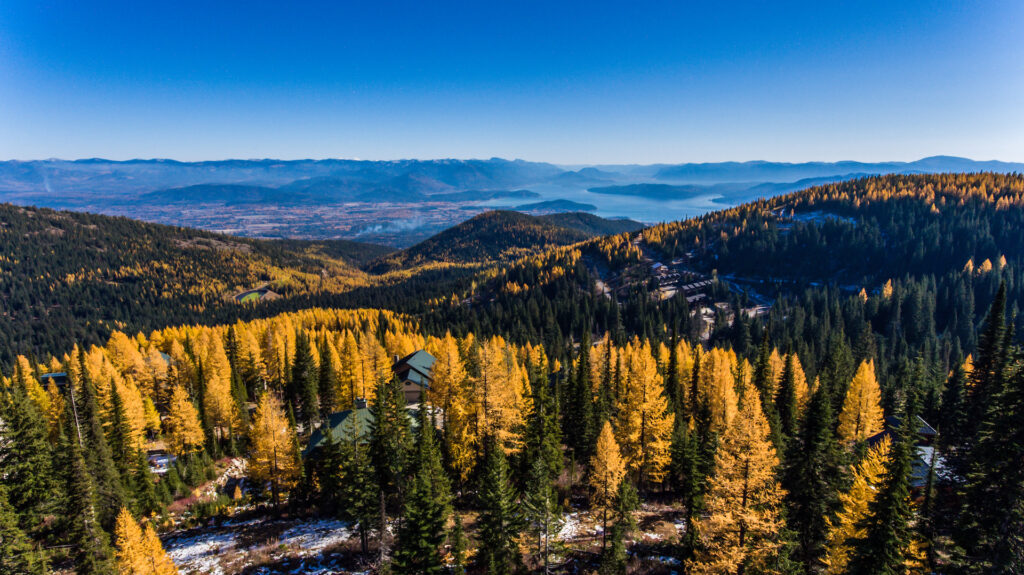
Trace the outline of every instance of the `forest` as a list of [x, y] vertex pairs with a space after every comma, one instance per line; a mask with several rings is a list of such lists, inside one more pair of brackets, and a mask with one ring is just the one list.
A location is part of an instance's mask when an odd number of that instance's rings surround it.
[[[982, 173], [965, 175], [881, 176], [821, 186], [687, 220], [550, 248], [534, 246], [513, 258], [438, 262], [375, 277], [362, 270], [380, 255], [237, 239], [241, 249], [223, 249], [224, 237], [189, 230], [139, 235], [140, 241], [96, 244], [94, 225], [123, 226], [102, 233], [128, 238], [138, 222], [47, 211], [4, 215], [5, 252], [8, 313], [40, 313], [8, 337], [0, 404], [0, 573], [350, 572], [401, 573], [1016, 573], [1024, 571], [1024, 358], [1017, 336], [1024, 248], [1024, 176]], [[310, 519], [337, 521], [349, 538], [302, 563], [233, 539], [217, 565], [189, 562], [181, 541], [224, 529]], [[711, 325], [704, 324], [700, 300], [654, 297], [650, 258], [673, 260], [713, 279]], [[217, 304], [229, 290], [281, 276], [291, 278], [283, 300], [246, 306]], [[422, 349], [434, 359], [423, 394], [411, 396], [394, 363]], [[84, 297], [105, 312], [76, 312], [67, 296]], [[74, 238], [52, 243], [20, 241], [34, 234]], [[148, 455], [166, 452], [167, 469], [154, 469]], [[744, 313], [754, 302], [767, 302], [762, 315]], [[160, 301], [160, 312], [145, 316], [148, 301]]]

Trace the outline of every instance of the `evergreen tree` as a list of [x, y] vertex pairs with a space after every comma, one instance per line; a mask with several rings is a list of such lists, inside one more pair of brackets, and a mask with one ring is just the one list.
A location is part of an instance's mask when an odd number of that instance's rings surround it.
[[[116, 466], [102, 425], [95, 390], [85, 368], [85, 361], [80, 359], [78, 399], [69, 402], [73, 411], [73, 417], [69, 418], [75, 426], [73, 438], [79, 434], [82, 441], [80, 445], [88, 464], [90, 475], [94, 484], [96, 502], [95, 511], [97, 520], [104, 529], [112, 530], [118, 513], [121, 508], [127, 506], [128, 500], [121, 477]], [[71, 396], [76, 395], [72, 389]]]
[[546, 468], [546, 476], [553, 479], [558, 477], [562, 470], [563, 460], [561, 445], [561, 433], [558, 423], [554, 400], [550, 391], [546, 375], [541, 366], [530, 364], [529, 369], [530, 378], [533, 383], [534, 396], [530, 412], [527, 416], [523, 455], [522, 459], [526, 468], [523, 475], [528, 475], [536, 460], [542, 461]]
[[319, 371], [317, 379], [320, 413], [325, 417], [334, 411], [338, 403], [337, 390], [341, 387], [336, 367], [332, 359], [332, 351], [326, 335], [322, 335], [318, 344], [320, 361]]
[[29, 575], [42, 575], [47, 573], [48, 566], [43, 555], [34, 548], [30, 539], [18, 525], [18, 517], [13, 507], [9, 504], [6, 489], [0, 483], [0, 573], [22, 574]]
[[542, 457], [535, 457], [530, 468], [527, 479], [527, 488], [524, 494], [523, 508], [530, 532], [536, 536], [536, 552], [545, 574], [550, 573], [549, 563], [550, 541], [553, 532], [557, 531], [560, 523], [559, 519], [556, 493], [548, 464]]
[[0, 485], [7, 487], [8, 499], [18, 516], [20, 528], [29, 533], [36, 531], [44, 524], [44, 518], [56, 510], [55, 505], [62, 500], [62, 491], [55, 477], [51, 448], [43, 415], [21, 386], [16, 385], [0, 392], [0, 470]]
[[802, 563], [807, 574], [818, 571], [828, 538], [828, 518], [835, 511], [840, 480], [840, 450], [833, 433], [830, 396], [822, 386], [812, 396], [798, 433], [789, 444], [782, 484], [787, 490], [788, 513], [787, 518], [788, 526], [796, 534], [797, 546], [796, 558]]
[[798, 426], [797, 383], [794, 361], [795, 354], [789, 352], [786, 356], [785, 364], [774, 401], [775, 408], [778, 414], [781, 433], [787, 441], [797, 434]]
[[870, 513], [866, 523], [865, 537], [857, 541], [849, 566], [849, 572], [853, 574], [894, 575], [906, 573], [908, 564], [913, 558], [914, 537], [912, 527], [913, 513], [909, 484], [917, 434], [915, 422], [917, 417], [916, 390], [910, 389], [900, 417], [900, 426], [893, 430], [895, 437], [891, 448], [885, 475], [879, 493], [869, 507]]
[[299, 406], [302, 419], [310, 430], [320, 421], [320, 408], [318, 396], [318, 369], [315, 362], [309, 337], [304, 330], [299, 330], [296, 336], [295, 353], [292, 365], [292, 374], [291, 383], [293, 391], [293, 401]]
[[480, 545], [478, 555], [478, 564], [490, 573], [497, 575], [508, 574], [516, 571], [521, 562], [517, 541], [523, 522], [509, 476], [508, 463], [503, 448], [495, 439], [488, 437], [486, 444], [486, 454], [480, 480], [479, 496], [480, 502], [480, 515], [478, 520]]
[[439, 549], [445, 538], [445, 526], [449, 512], [450, 492], [441, 461], [440, 451], [435, 438], [436, 432], [425, 410], [421, 406], [420, 427], [417, 437], [413, 467], [412, 486], [405, 500], [403, 519], [398, 534], [392, 567], [401, 573], [418, 574], [436, 574], [444, 571]]
[[451, 552], [453, 561], [452, 568], [453, 575], [465, 575], [465, 565], [466, 541], [461, 514], [454, 512], [454, 523], [449, 538], [451, 542]]
[[963, 551], [958, 558], [958, 564], [965, 572], [1006, 573], [1018, 573], [1024, 570], [1024, 457], [1024, 370], [1020, 369], [1018, 359], [1018, 368], [1006, 385], [994, 398], [980, 426], [976, 445], [972, 448], [965, 483], [961, 490], [962, 507], [960, 511], [956, 539]]
[[[370, 432], [370, 451], [378, 489], [379, 505], [379, 515], [382, 526], [387, 524], [388, 499], [399, 497], [403, 491], [403, 480], [407, 472], [412, 440], [408, 416], [405, 406], [405, 400], [400, 381], [393, 377], [390, 381], [382, 379], [378, 382], [374, 399], [370, 406], [372, 421]], [[379, 553], [382, 564], [387, 555], [385, 540], [386, 529], [382, 528], [380, 532]]]
[[67, 478], [69, 538], [73, 546], [76, 572], [80, 575], [112, 575], [115, 571], [111, 553], [109, 538], [99, 522], [97, 496], [93, 483], [93, 477], [83, 456], [83, 451], [76, 436], [78, 432], [72, 416], [68, 423], [72, 427], [70, 437], [65, 441], [68, 454]]

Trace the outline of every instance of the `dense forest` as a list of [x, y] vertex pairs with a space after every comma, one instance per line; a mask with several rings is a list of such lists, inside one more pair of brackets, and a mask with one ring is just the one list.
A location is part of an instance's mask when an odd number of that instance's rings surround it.
[[[1013, 175], [880, 176], [828, 185], [688, 220], [528, 253], [519, 259], [464, 267], [428, 262], [419, 270], [368, 280], [358, 257], [322, 248], [237, 240], [249, 249], [217, 249], [225, 237], [169, 228], [139, 245], [125, 241], [136, 222], [102, 219], [125, 229], [96, 230], [88, 217], [40, 210], [3, 229], [19, 257], [4, 262], [3, 280], [25, 291], [8, 299], [9, 310], [25, 313], [75, 293], [111, 310], [109, 337], [81, 329], [56, 336], [36, 318], [33, 354], [22, 353], [10, 334], [10, 363], [0, 393], [0, 572], [172, 573], [177, 533], [282, 516], [335, 518], [354, 530], [339, 570], [411, 573], [601, 572], [606, 573], [1016, 573], [1024, 570], [1024, 357], [1017, 337], [1024, 244], [1024, 177]], [[330, 274], [292, 272], [290, 297], [254, 306], [228, 306], [233, 318], [204, 311], [218, 296], [194, 283], [201, 278], [234, 288], [272, 279], [287, 264], [287, 270], [333, 269]], [[712, 279], [704, 299], [658, 298], [650, 263], [664, 258]], [[435, 359], [426, 395], [410, 403], [392, 369], [393, 359], [424, 349]], [[182, 290], [180, 315], [150, 315], [166, 325], [128, 330], [118, 319], [157, 297], [156, 288]], [[210, 494], [204, 488], [235, 461], [245, 461], [245, 488]], [[338, 413], [365, 413], [366, 428], [334, 437]], [[177, 459], [156, 477], [145, 457], [157, 442]], [[55, 292], [16, 277], [53, 278], [82, 273]], [[148, 257], [176, 283], [154, 283], [137, 264]], [[36, 264], [26, 263], [31, 234], [75, 240], [37, 243]], [[246, 564], [247, 573], [282, 566], [268, 556]], [[71, 310], [52, 312], [64, 331], [77, 320]], [[104, 291], [103, 282], [137, 285], [136, 291]], [[66, 372], [67, 384], [42, 375]], [[151, 259], [167, 249], [180, 256]]]

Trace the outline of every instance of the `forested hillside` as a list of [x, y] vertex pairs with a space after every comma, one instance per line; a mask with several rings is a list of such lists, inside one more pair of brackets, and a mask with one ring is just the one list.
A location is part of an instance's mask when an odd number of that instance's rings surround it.
[[[262, 319], [218, 321], [197, 307], [178, 326], [113, 332], [108, 340], [18, 357], [0, 389], [0, 510], [0, 567], [41, 573], [45, 565], [87, 573], [138, 572], [174, 560], [183, 572], [273, 573], [330, 571], [511, 573], [517, 570], [618, 573], [1015, 573], [1024, 569], [1024, 356], [1018, 341], [1024, 250], [1024, 177], [978, 174], [962, 176], [887, 176], [824, 186], [687, 221], [557, 247], [479, 269], [424, 260], [422, 272], [392, 274], [368, 284], [352, 266], [326, 252], [273, 249], [253, 241], [231, 250], [179, 246], [175, 241], [224, 242], [225, 238], [162, 227], [153, 241], [183, 262], [169, 271], [187, 288], [191, 272], [238, 261], [289, 262], [294, 267], [334, 264], [350, 284], [340, 291], [319, 290], [301, 274], [290, 281], [308, 293], [288, 299], [288, 305], [323, 303], [359, 309], [316, 308], [276, 315], [277, 301], [261, 306]], [[40, 211], [8, 239], [55, 227], [89, 248], [89, 220]], [[392, 361], [424, 348], [435, 359], [422, 397], [392, 373]], [[143, 455], [159, 447], [177, 458], [156, 478]], [[331, 526], [327, 545], [294, 534], [324, 522]], [[40, 377], [46, 372], [67, 372], [70, 385]], [[115, 256], [97, 248], [89, 270]], [[474, 240], [462, 248], [498, 258]], [[49, 249], [80, 253], [51, 239]], [[115, 219], [131, 231], [141, 224]]]
[[635, 222], [619, 220], [607, 220], [590, 214], [576, 213], [536, 216], [510, 211], [495, 210], [486, 212], [442, 232], [416, 245], [385, 257], [369, 269], [377, 271], [406, 268], [431, 262], [482, 263], [497, 260], [510, 261], [545, 248], [576, 243], [596, 236], [638, 230], [641, 226]]

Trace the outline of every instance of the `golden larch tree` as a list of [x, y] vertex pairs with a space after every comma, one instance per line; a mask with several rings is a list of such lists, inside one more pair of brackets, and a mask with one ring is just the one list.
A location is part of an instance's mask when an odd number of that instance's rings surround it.
[[784, 523], [779, 516], [785, 492], [779, 485], [774, 472], [780, 462], [769, 438], [770, 428], [762, 411], [758, 393], [749, 387], [741, 394], [743, 398], [736, 417], [726, 430], [715, 457], [715, 473], [710, 482], [706, 498], [705, 515], [697, 524], [699, 548], [687, 565], [689, 573], [737, 573], [741, 566], [756, 567], [763, 565], [776, 551], [780, 545], [778, 534]]
[[625, 358], [624, 380], [625, 394], [620, 399], [616, 428], [619, 444], [625, 451], [629, 469], [637, 473], [641, 486], [648, 480], [657, 483], [663, 480], [670, 462], [670, 446], [674, 415], [668, 412], [668, 400], [664, 393], [663, 380], [649, 344], [643, 345], [635, 340], [622, 351]]
[[591, 502], [592, 511], [600, 512], [602, 519], [603, 533], [607, 533], [607, 521], [608, 513], [614, 509], [620, 483], [625, 475], [626, 470], [619, 446], [616, 441], [610, 424], [607, 420], [603, 426], [597, 441], [595, 453], [590, 461], [590, 485], [593, 491]]
[[196, 409], [183, 385], [174, 386], [169, 403], [168, 417], [165, 423], [165, 430], [164, 438], [169, 448], [174, 455], [181, 456], [193, 452], [203, 445], [205, 438]]
[[211, 426], [218, 437], [224, 437], [237, 426], [238, 416], [234, 399], [231, 392], [231, 368], [221, 339], [217, 333], [207, 332], [206, 354], [203, 365], [203, 371], [205, 378], [205, 388], [203, 398], [205, 413]]
[[735, 367], [731, 357], [726, 351], [719, 348], [713, 348], [701, 357], [697, 388], [698, 396], [697, 400], [707, 405], [712, 417], [712, 429], [720, 433], [728, 427], [735, 416], [736, 410]]
[[122, 508], [117, 518], [115, 527], [117, 568], [120, 575], [175, 575], [179, 572], [164, 549], [151, 525], [142, 530], [127, 508]]
[[829, 530], [824, 559], [827, 573], [837, 575], [845, 573], [855, 541], [866, 536], [866, 529], [862, 523], [868, 514], [870, 505], [877, 496], [879, 484], [886, 470], [886, 465], [891, 443], [887, 436], [870, 449], [855, 469], [850, 490], [839, 494], [840, 510], [835, 519], [827, 518]]
[[249, 462], [250, 475], [259, 483], [270, 483], [275, 505], [279, 502], [280, 492], [294, 486], [299, 476], [300, 464], [293, 439], [294, 431], [289, 424], [279, 398], [272, 392], [266, 392], [261, 397], [250, 432], [251, 446]]
[[862, 361], [858, 368], [845, 396], [843, 407], [839, 417], [839, 423], [838, 432], [840, 439], [849, 442], [854, 442], [866, 439], [882, 431], [884, 423], [883, 412], [880, 404], [881, 394], [875, 375], [875, 370], [873, 360]]

